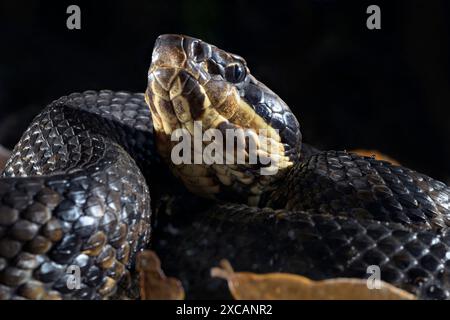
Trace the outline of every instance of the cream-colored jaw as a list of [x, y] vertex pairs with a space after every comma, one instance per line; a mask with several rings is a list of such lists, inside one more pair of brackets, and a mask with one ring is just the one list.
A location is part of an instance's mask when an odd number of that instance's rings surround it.
[[[262, 119], [246, 101], [242, 99], [234, 86], [224, 81], [212, 80], [202, 82], [182, 68], [163, 66], [150, 71], [146, 98], [151, 110], [158, 151], [168, 164], [175, 175], [179, 177], [190, 191], [203, 196], [215, 198], [220, 197], [220, 193], [225, 190], [244, 194], [250, 204], [257, 204], [260, 195], [268, 184], [284, 172], [292, 163], [286, 155], [279, 133]], [[201, 147], [191, 142], [191, 159], [200, 153], [202, 162], [174, 164], [172, 150], [180, 141], [172, 141], [171, 137], [176, 129], [183, 129], [191, 135], [192, 140], [200, 138], [196, 134], [200, 133]], [[205, 150], [217, 141], [208, 136], [208, 129], [216, 129], [222, 134], [223, 142], [219, 151], [216, 147], [215, 152], [221, 152], [222, 162], [204, 162]], [[227, 147], [227, 134], [238, 128], [244, 135], [240, 145], [235, 143], [232, 157]], [[252, 155], [256, 155], [257, 163], [250, 163]], [[195, 126], [201, 123], [201, 129], [196, 132]], [[265, 167], [266, 174], [261, 174], [261, 167]], [[234, 160], [230, 163], [230, 157]]]

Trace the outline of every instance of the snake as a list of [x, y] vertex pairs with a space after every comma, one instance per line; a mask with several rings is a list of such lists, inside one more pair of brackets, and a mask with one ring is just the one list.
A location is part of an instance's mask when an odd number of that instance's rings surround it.
[[[375, 265], [381, 269], [381, 279], [425, 299], [448, 299], [450, 295], [450, 187], [426, 175], [398, 165], [345, 151], [319, 150], [303, 142], [299, 121], [285, 102], [269, 88], [255, 78], [243, 58], [198, 39], [184, 35], [166, 34], [158, 37], [154, 45], [145, 93], [103, 90], [69, 94], [53, 101], [36, 116], [15, 147], [0, 178], [0, 299], [105, 299], [132, 295], [135, 284], [134, 259], [140, 251], [149, 247], [157, 250], [166, 272], [181, 279], [190, 298], [227, 297], [223, 285], [210, 279], [207, 272], [219, 258], [228, 258], [237, 269], [265, 272], [279, 271], [297, 273], [316, 279], [343, 277], [367, 278], [367, 267]], [[200, 148], [211, 147], [219, 136], [237, 143], [232, 150], [243, 154], [244, 162], [211, 161], [177, 162], [173, 158], [181, 140], [192, 138], [199, 132], [204, 136], [208, 129], [215, 129], [216, 137], [200, 141]], [[184, 159], [199, 153], [195, 144], [177, 154]], [[214, 160], [224, 160], [228, 154], [226, 149], [215, 148]], [[231, 130], [245, 135], [229, 138], [226, 134]], [[247, 161], [254, 150], [257, 162]]]

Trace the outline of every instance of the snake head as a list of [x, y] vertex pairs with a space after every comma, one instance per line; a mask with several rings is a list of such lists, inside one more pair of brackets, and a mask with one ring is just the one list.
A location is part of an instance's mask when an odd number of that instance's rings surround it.
[[155, 44], [148, 76], [148, 86], [146, 92], [146, 99], [151, 111], [155, 132], [156, 144], [159, 152], [169, 165], [173, 173], [181, 179], [189, 190], [200, 195], [215, 198], [225, 198], [229, 200], [245, 200], [251, 204], [257, 204], [261, 193], [266, 190], [273, 181], [282, 177], [298, 158], [301, 145], [301, 136], [298, 122], [285, 102], [263, 84], [254, 78], [244, 58], [225, 51], [198, 39], [184, 35], [160, 35]]

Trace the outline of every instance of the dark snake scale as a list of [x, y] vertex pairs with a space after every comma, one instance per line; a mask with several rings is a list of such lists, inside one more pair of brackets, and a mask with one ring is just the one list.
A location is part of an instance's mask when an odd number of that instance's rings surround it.
[[[44, 110], [32, 123], [15, 149], [0, 181], [0, 299], [21, 298], [31, 299], [70, 298], [97, 299], [114, 293], [119, 282], [126, 281], [129, 266], [135, 253], [147, 243], [150, 235], [150, 198], [146, 182], [135, 160], [142, 165], [149, 165], [151, 146], [151, 124], [148, 110], [141, 94], [116, 93], [105, 91], [74, 94], [57, 100]], [[70, 274], [65, 271], [69, 265], [79, 266], [81, 271], [81, 288], [77, 290], [68, 290], [67, 282]]]
[[[158, 253], [166, 274], [181, 278], [188, 298], [230, 298], [225, 281], [210, 278], [209, 270], [225, 257], [236, 270], [259, 272], [289, 272], [317, 279], [342, 277], [367, 278], [367, 266], [380, 266], [382, 279], [423, 299], [450, 299], [450, 188], [443, 183], [404, 167], [342, 151], [319, 151], [303, 143], [300, 159], [296, 158], [300, 145], [300, 133], [295, 131], [298, 124], [288, 107], [273, 93], [248, 73], [243, 82], [233, 86], [254, 112], [273, 128], [280, 129], [286, 155], [295, 162], [283, 175], [260, 193], [258, 206], [221, 201], [221, 192], [213, 200], [200, 198], [188, 192], [173, 178], [157, 154], [157, 144], [165, 138], [160, 131], [170, 102], [157, 99], [165, 96], [167, 89], [156, 92], [156, 87], [179, 77], [190, 90], [186, 95], [195, 92], [197, 101], [203, 92], [197, 85], [207, 86], [209, 82], [177, 68], [178, 75], [162, 73], [157, 62], [167, 63], [157, 52], [153, 57], [153, 87], [147, 88], [148, 102], [144, 94], [108, 91], [76, 93], [54, 101], [35, 118], [16, 146], [0, 179], [0, 299], [94, 299], [136, 297], [134, 262], [137, 251], [150, 247]], [[219, 81], [230, 59], [242, 59], [202, 42], [192, 53], [215, 67]], [[155, 48], [180, 46], [181, 53], [200, 43], [197, 39], [179, 36], [161, 36]], [[67, 284], [72, 274], [67, 272], [69, 266], [78, 266], [81, 272], [80, 289], [71, 289]], [[243, 194], [253, 196], [237, 178], [231, 186]], [[190, 104], [190, 113], [200, 115], [203, 111]], [[170, 51], [172, 59], [180, 51]]]

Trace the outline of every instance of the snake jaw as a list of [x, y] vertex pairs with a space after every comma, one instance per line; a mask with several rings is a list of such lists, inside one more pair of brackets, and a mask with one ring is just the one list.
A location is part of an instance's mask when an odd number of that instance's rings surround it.
[[[174, 174], [180, 178], [188, 189], [197, 194], [208, 197], [245, 201], [252, 204], [257, 204], [261, 194], [273, 180], [278, 179], [291, 167], [295, 159], [288, 153], [291, 143], [296, 149], [300, 141], [286, 143], [283, 135], [260, 112], [260, 106], [252, 100], [256, 93], [264, 94], [277, 103], [273, 109], [290, 110], [280, 99], [251, 75], [244, 59], [239, 56], [231, 54], [197, 39], [176, 35], [162, 35], [156, 42], [149, 71], [146, 99], [152, 114], [158, 151], [168, 164]], [[172, 138], [180, 128], [189, 134], [189, 141], [197, 139], [196, 127], [199, 122], [202, 126], [198, 131], [202, 150], [191, 145], [187, 151], [194, 163], [175, 163], [172, 156], [180, 141]], [[218, 150], [217, 162], [210, 162], [202, 158], [200, 162], [195, 160], [196, 152], [204, 156], [204, 151], [216, 141], [216, 136], [203, 139], [210, 129], [216, 129], [223, 143]], [[243, 137], [228, 137], [227, 130], [236, 132], [241, 130]], [[226, 150], [230, 142], [234, 143], [237, 138], [238, 145]], [[252, 158], [251, 150], [255, 152], [257, 160], [251, 163]], [[251, 140], [256, 148], [251, 149]], [[237, 158], [240, 153], [243, 158]]]

